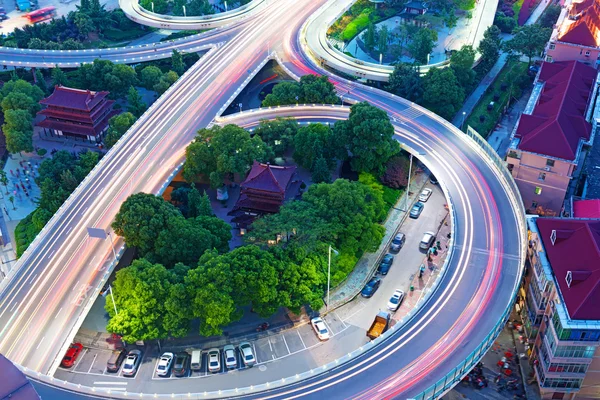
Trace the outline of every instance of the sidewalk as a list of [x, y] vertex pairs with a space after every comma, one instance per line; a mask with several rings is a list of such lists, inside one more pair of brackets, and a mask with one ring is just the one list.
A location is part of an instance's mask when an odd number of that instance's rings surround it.
[[393, 208], [384, 224], [385, 230], [385, 234], [381, 244], [376, 252], [372, 253], [365, 253], [357, 263], [355, 267], [343, 283], [332, 289], [330, 294], [331, 304], [328, 310], [332, 311], [353, 299], [360, 291], [377, 267], [379, 259], [386, 253], [390, 242], [405, 219], [408, 213], [402, 210], [411, 208], [413, 203], [420, 193], [423, 187], [428, 181], [428, 175], [424, 172], [414, 176], [410, 186], [411, 194], [408, 198], [408, 207], [405, 208], [406, 202], [407, 192], [404, 193]]

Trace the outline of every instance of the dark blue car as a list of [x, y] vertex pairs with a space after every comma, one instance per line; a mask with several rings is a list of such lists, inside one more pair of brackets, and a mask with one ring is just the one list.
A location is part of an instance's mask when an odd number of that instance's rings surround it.
[[361, 295], [366, 298], [370, 298], [376, 292], [379, 287], [381, 283], [380, 279], [376, 277], [372, 277], [371, 279], [365, 286], [361, 292]]
[[392, 265], [394, 257], [393, 255], [388, 253], [382, 259], [378, 268], [378, 273], [382, 274], [383, 275], [387, 275]]

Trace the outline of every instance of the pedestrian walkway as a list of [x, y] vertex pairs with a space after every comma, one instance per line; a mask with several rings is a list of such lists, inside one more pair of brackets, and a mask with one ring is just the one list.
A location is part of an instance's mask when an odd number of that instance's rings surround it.
[[345, 281], [332, 290], [330, 294], [331, 304], [328, 310], [333, 310], [352, 300], [360, 291], [377, 267], [379, 259], [386, 253], [390, 242], [404, 221], [408, 214], [405, 210], [409, 209], [420, 193], [428, 179], [428, 175], [424, 173], [414, 175], [410, 187], [411, 191], [409, 196], [406, 191], [400, 198], [390, 212], [387, 219], [384, 224], [385, 230], [385, 235], [377, 251], [373, 253], [365, 253], [357, 263], [355, 267]]

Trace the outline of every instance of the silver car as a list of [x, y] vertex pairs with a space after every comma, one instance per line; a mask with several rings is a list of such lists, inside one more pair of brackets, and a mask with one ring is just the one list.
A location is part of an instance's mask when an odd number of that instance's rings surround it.
[[224, 353], [225, 365], [227, 369], [235, 369], [237, 366], [237, 359], [235, 347], [232, 345], [225, 345], [223, 351]]
[[254, 350], [251, 344], [247, 342], [242, 342], [239, 346], [242, 361], [246, 367], [251, 367], [256, 364], [256, 358], [254, 354]]
[[211, 373], [215, 373], [220, 371], [221, 369], [220, 354], [220, 350], [217, 348], [213, 348], [208, 351], [208, 369]]
[[156, 367], [156, 372], [158, 376], [167, 376], [171, 367], [173, 360], [174, 356], [173, 353], [169, 352], [165, 352], [161, 357]]
[[131, 376], [135, 375], [138, 369], [142, 356], [142, 351], [135, 349], [129, 352], [126, 358], [122, 368], [122, 375], [127, 376]]

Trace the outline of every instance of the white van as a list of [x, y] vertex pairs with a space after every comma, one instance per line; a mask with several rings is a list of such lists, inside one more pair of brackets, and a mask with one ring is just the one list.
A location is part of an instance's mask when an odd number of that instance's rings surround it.
[[191, 369], [194, 370], [199, 370], [201, 369], [202, 361], [202, 354], [201, 350], [194, 350], [192, 351], [191, 360]]

